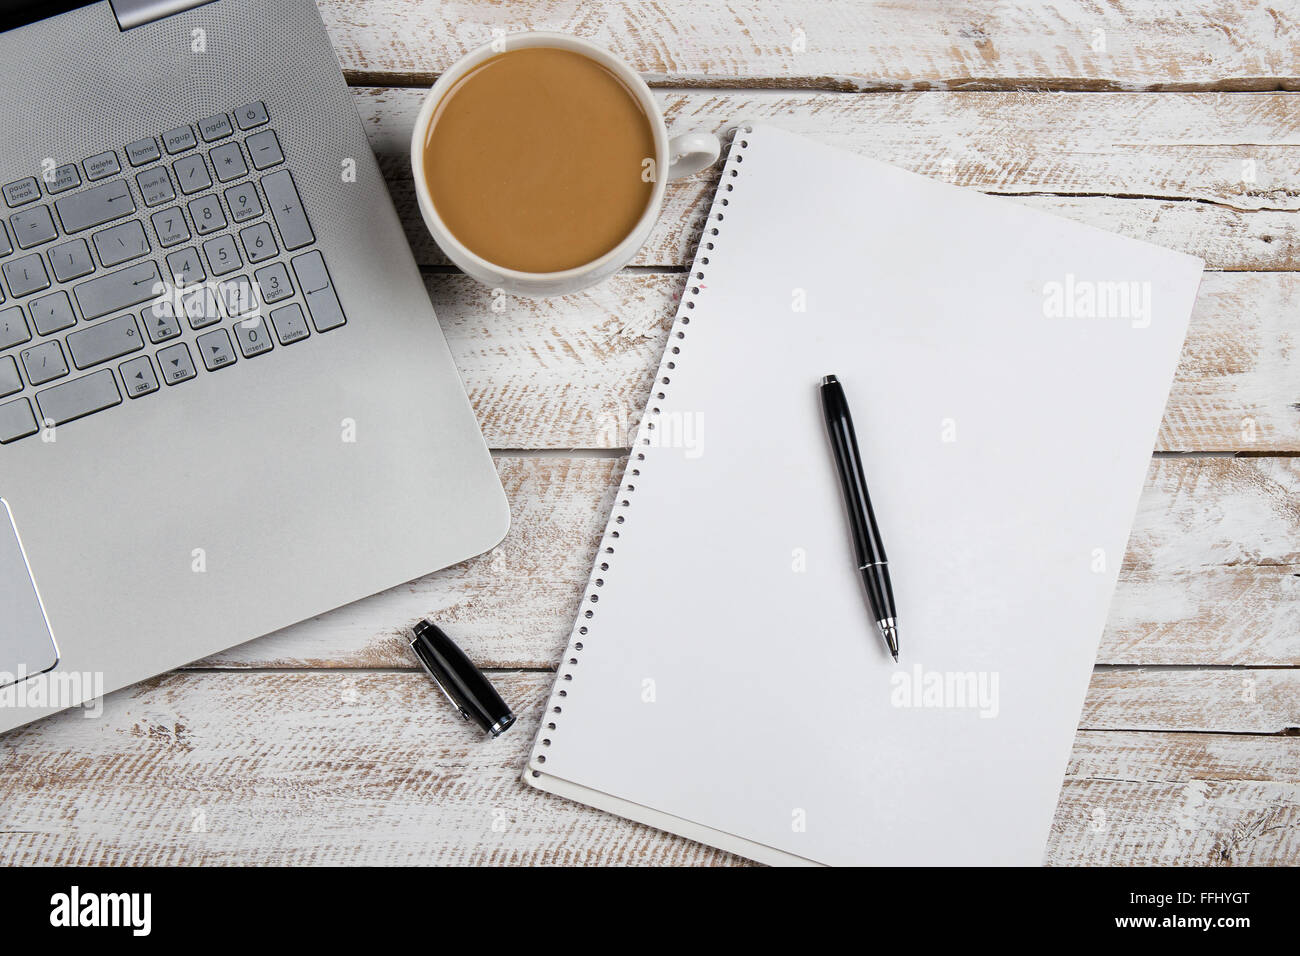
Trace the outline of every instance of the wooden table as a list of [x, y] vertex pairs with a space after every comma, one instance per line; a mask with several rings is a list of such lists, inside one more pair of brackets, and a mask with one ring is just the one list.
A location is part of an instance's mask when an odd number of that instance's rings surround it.
[[[499, 30], [554, 29], [589, 37], [629, 59], [657, 88], [672, 129], [718, 129], [755, 116], [921, 173], [1203, 257], [1207, 268], [1068, 768], [1046, 858], [1050, 864], [1294, 864], [1300, 860], [1300, 270], [1300, 96], [1300, 18], [1283, 4], [1197, 0], [894, 3], [745, 0], [453, 2], [322, 0], [323, 12], [512, 502], [514, 528], [495, 552], [109, 697], [100, 720], [68, 713], [1, 737], [0, 863], [739, 863], [736, 857], [526, 789], [518, 778], [587, 573], [715, 183], [707, 174], [669, 187], [664, 217], [632, 268], [585, 294], [491, 311], [489, 292], [452, 271], [427, 237], [413, 203], [405, 149], [418, 102], [436, 73]], [[494, 675], [521, 715], [519, 727], [490, 745], [473, 739], [408, 655], [402, 630], [425, 613], [446, 624]]]

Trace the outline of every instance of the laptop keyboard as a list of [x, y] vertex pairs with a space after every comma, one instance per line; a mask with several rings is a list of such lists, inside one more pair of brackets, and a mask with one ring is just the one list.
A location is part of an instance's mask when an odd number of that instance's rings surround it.
[[13, 180], [0, 189], [0, 445], [135, 400], [150, 400], [203, 374], [214, 373], [341, 327], [347, 322], [308, 217], [266, 105], [260, 101], [63, 165], [47, 162], [40, 175]]

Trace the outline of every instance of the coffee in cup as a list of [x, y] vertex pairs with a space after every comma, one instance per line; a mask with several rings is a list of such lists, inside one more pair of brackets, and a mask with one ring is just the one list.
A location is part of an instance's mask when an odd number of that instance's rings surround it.
[[655, 146], [651, 121], [626, 85], [609, 68], [578, 52], [550, 47], [528, 47], [500, 53], [467, 72], [440, 101], [427, 130], [423, 158], [426, 180], [434, 208], [451, 234], [476, 255], [508, 269], [532, 273], [558, 272], [578, 267], [602, 257], [631, 233], [645, 211], [653, 194]]
[[412, 169], [421, 215], [438, 245], [459, 268], [493, 288], [533, 295], [566, 294], [596, 283], [624, 266], [648, 238], [663, 202], [666, 180], [695, 173], [716, 162], [721, 146], [712, 133], [691, 133], [669, 139], [660, 109], [645, 82], [624, 61], [588, 41], [557, 33], [528, 33], [509, 37], [469, 54], [440, 77], [423, 104], [411, 137]]

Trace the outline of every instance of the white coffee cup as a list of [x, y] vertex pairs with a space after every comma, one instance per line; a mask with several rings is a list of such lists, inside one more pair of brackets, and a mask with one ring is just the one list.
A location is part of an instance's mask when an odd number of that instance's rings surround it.
[[[527, 295], [565, 295], [598, 283], [626, 265], [646, 241], [661, 210], [667, 180], [694, 174], [717, 162], [721, 144], [714, 134], [695, 132], [669, 138], [661, 111], [646, 83], [627, 63], [604, 49], [585, 40], [561, 33], [529, 32], [509, 36], [471, 52], [442, 74], [429, 92], [416, 119], [411, 142], [411, 161], [417, 198], [424, 222], [443, 253], [462, 271], [490, 287]], [[600, 257], [581, 266], [559, 272], [531, 273], [501, 267], [472, 252], [451, 233], [435, 210], [425, 174], [423, 158], [428, 129], [440, 101], [464, 75], [494, 55], [527, 47], [557, 48], [582, 54], [606, 67], [620, 79], [633, 94], [652, 125], [655, 148], [655, 171], [666, 171], [666, 175], [656, 175], [650, 201], [635, 227], [619, 244]]]

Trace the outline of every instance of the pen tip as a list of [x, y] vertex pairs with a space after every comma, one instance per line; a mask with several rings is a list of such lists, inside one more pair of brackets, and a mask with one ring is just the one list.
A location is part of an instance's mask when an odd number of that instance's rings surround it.
[[897, 653], [892, 653], [892, 656], [896, 664], [899, 662], [899, 657]]
[[828, 374], [823, 377], [821, 385], [825, 386], [836, 383], [838, 378], [833, 374]]

